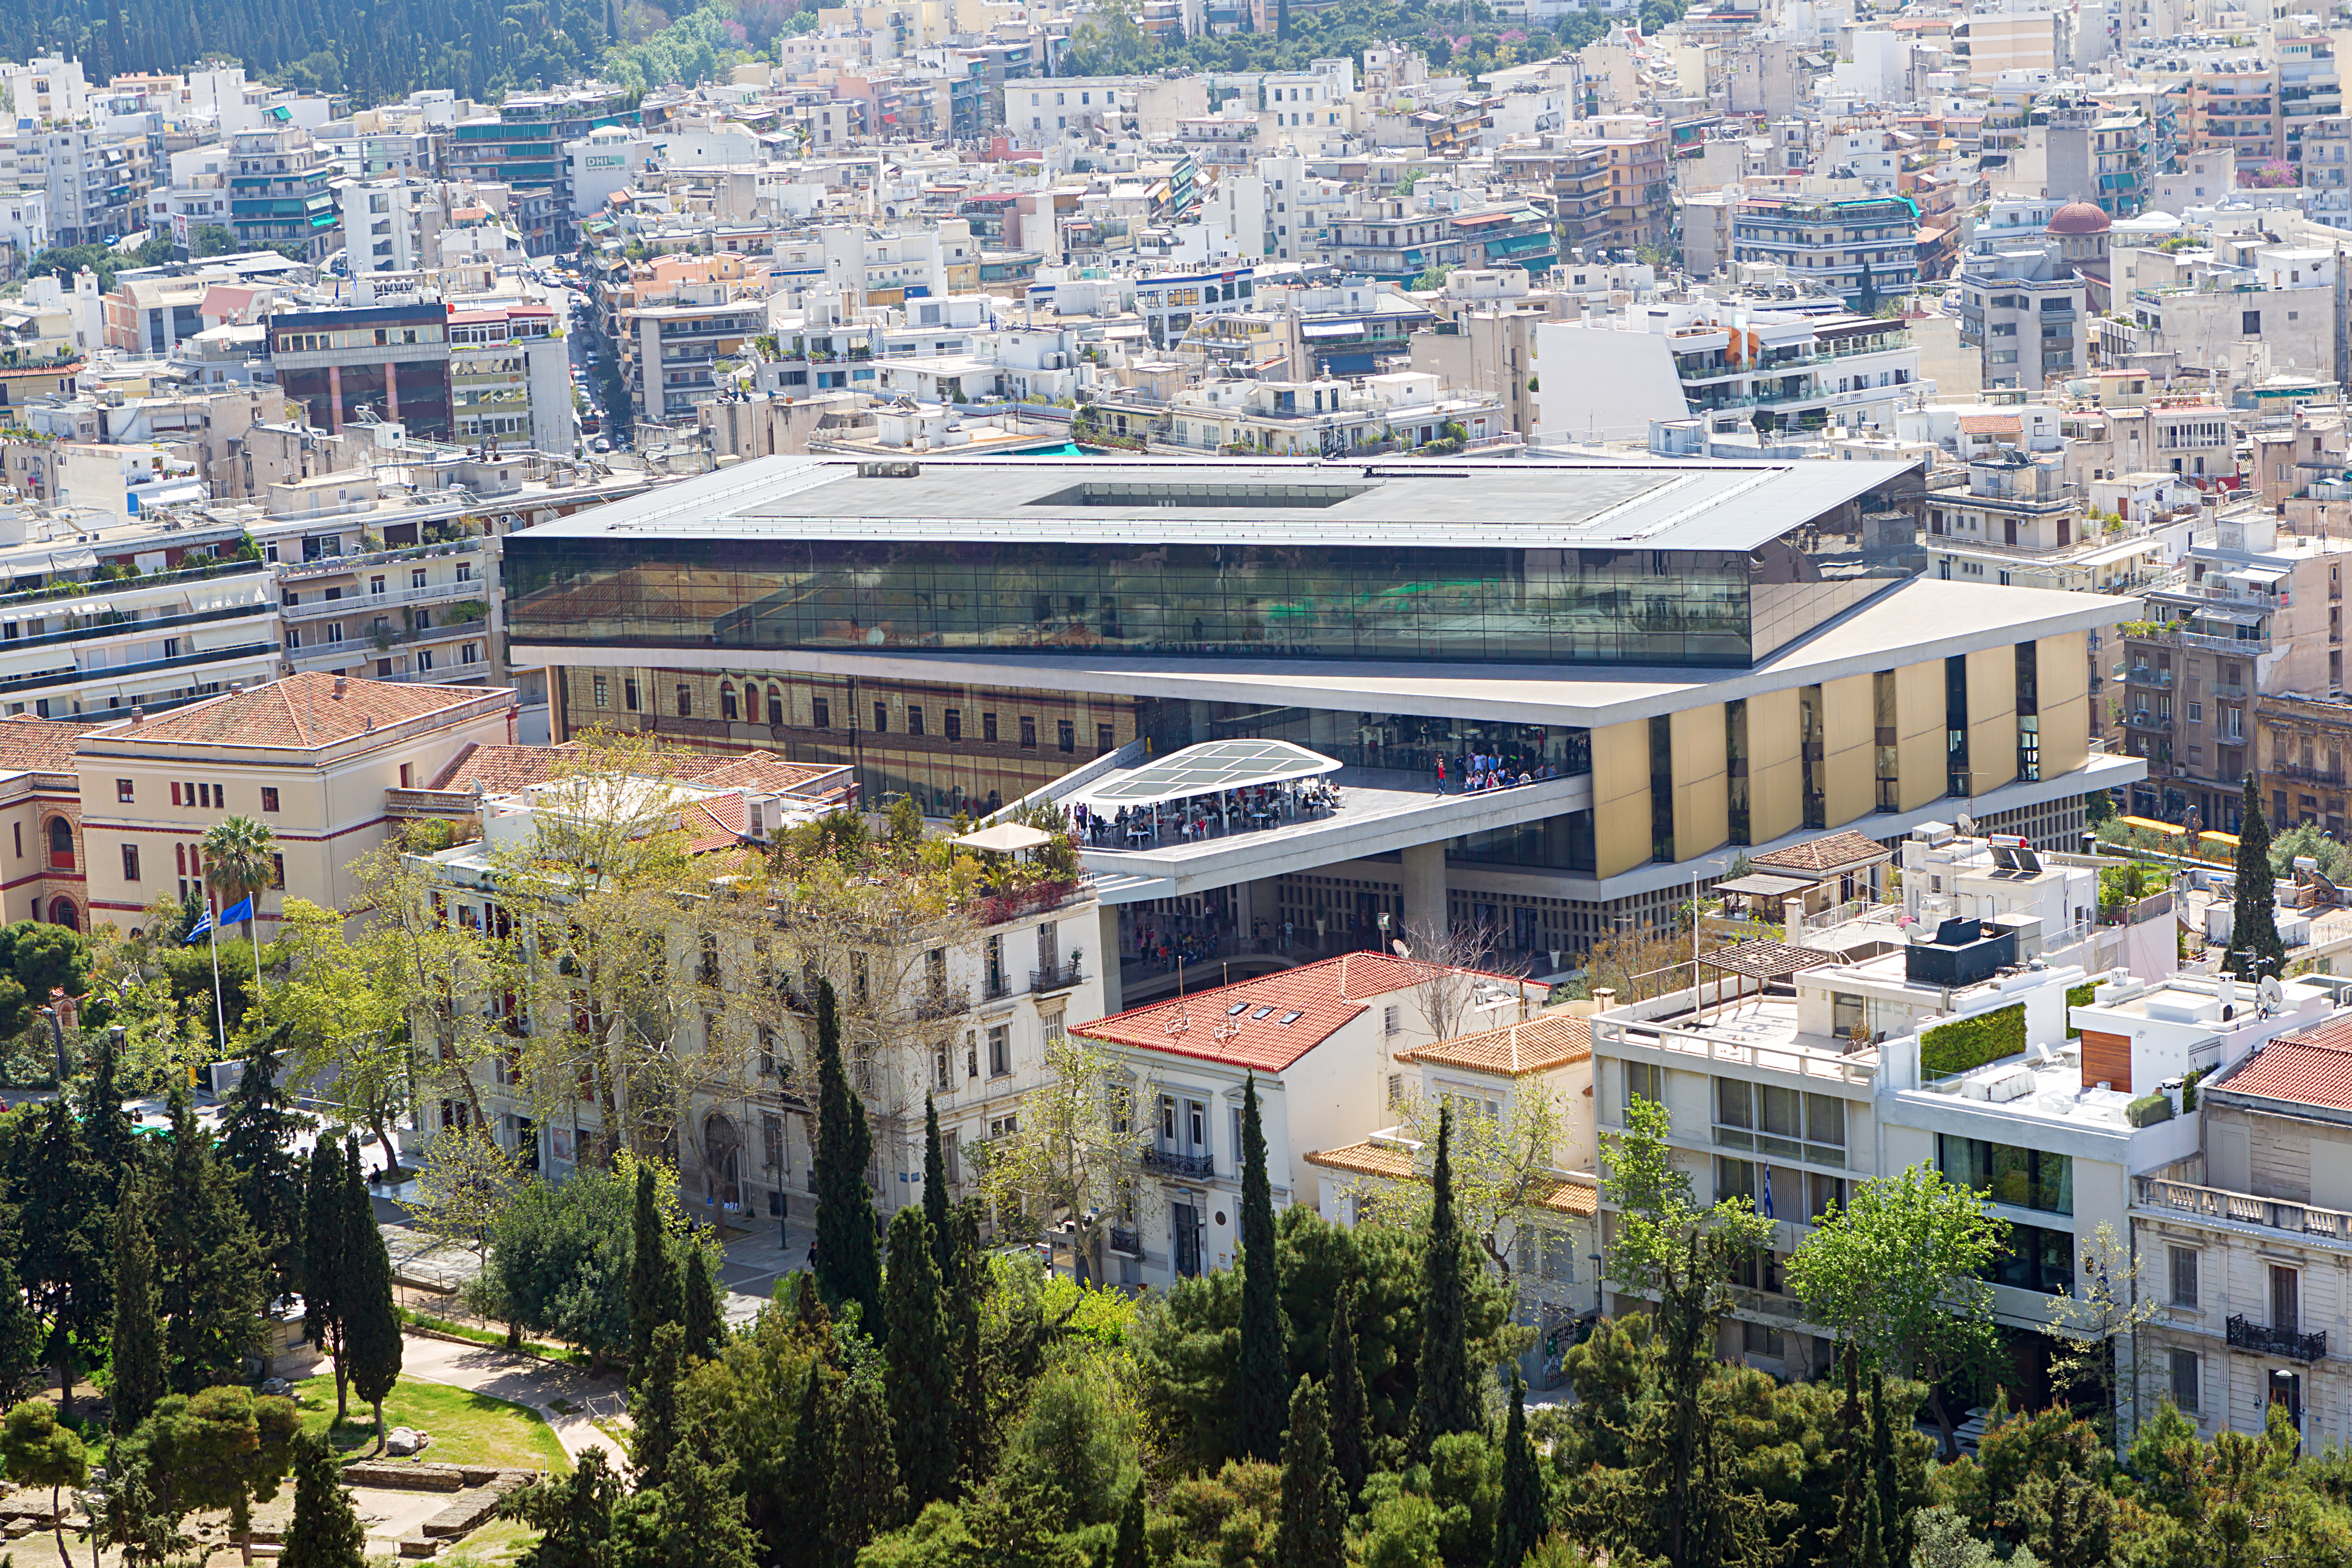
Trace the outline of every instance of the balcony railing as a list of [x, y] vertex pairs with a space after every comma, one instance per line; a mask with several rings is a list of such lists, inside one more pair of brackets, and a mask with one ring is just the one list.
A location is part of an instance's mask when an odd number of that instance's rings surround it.
[[2154, 732], [2170, 731], [2175, 719], [2171, 713], [2135, 709], [2125, 716], [2125, 722], [2129, 728]]
[[1081, 983], [1083, 975], [1079, 958], [1074, 956], [1066, 963], [1051, 967], [1031, 970], [1030, 974], [1031, 992], [1041, 993], [1069, 988]]
[[2159, 689], [2169, 689], [2174, 679], [2170, 670], [2158, 670], [2143, 666], [2131, 668], [2127, 675], [2127, 679], [2130, 684], [2150, 686]]
[[1141, 1163], [1146, 1170], [1191, 1178], [1208, 1179], [1214, 1175], [1213, 1161], [1210, 1155], [1181, 1152], [1147, 1147], [1142, 1152]]
[[2227, 1342], [2231, 1347], [2305, 1362], [2315, 1362], [2326, 1356], [2326, 1334], [2323, 1331], [2308, 1333], [2251, 1323], [2242, 1315], [2233, 1315], [2226, 1321]]
[[1139, 1258], [1144, 1255], [1139, 1231], [1113, 1225], [1108, 1231], [1108, 1248], [1112, 1253]]
[[1013, 994], [1009, 976], [999, 975], [984, 978], [982, 988], [982, 1000], [999, 1000], [1008, 997]]

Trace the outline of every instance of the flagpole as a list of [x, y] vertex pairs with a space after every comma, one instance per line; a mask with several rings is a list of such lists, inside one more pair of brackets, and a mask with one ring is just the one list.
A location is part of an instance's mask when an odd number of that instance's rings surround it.
[[219, 1049], [226, 1058], [225, 1006], [222, 994], [217, 947], [218, 921], [216, 912], [208, 929], [208, 942], [210, 946], [215, 983], [216, 1019]]

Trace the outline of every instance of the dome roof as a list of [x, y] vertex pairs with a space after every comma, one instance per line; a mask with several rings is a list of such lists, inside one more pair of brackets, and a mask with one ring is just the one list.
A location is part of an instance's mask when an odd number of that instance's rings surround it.
[[2096, 205], [2084, 201], [2074, 201], [2063, 205], [2055, 212], [2047, 227], [2047, 232], [2055, 235], [2089, 235], [2107, 232], [2112, 226], [2112, 219]]

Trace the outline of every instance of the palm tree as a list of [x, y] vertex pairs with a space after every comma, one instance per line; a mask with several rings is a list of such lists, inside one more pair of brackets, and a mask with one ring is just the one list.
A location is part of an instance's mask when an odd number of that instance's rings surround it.
[[228, 816], [207, 830], [202, 841], [205, 879], [218, 898], [222, 912], [245, 898], [256, 900], [255, 919], [250, 924], [255, 957], [255, 1000], [257, 1005], [260, 994], [260, 959], [258, 942], [258, 897], [276, 881], [275, 838], [271, 827], [253, 817], [240, 815]]

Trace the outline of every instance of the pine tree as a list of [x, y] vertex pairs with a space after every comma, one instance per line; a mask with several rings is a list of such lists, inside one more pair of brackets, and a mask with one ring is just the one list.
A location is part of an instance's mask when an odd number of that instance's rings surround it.
[[1525, 1408], [1525, 1381], [1514, 1370], [1512, 1397], [1504, 1442], [1501, 1500], [1496, 1521], [1493, 1568], [1518, 1568], [1545, 1535], [1549, 1508], [1544, 1471], [1527, 1430]]
[[1476, 1389], [1467, 1343], [1467, 1298], [1457, 1217], [1454, 1211], [1450, 1157], [1451, 1106], [1442, 1107], [1433, 1176], [1433, 1209], [1423, 1252], [1413, 1446], [1415, 1456], [1425, 1458], [1434, 1439], [1453, 1433], [1476, 1430], [1480, 1424]]
[[345, 1152], [347, 1268], [338, 1293], [352, 1390], [373, 1409], [379, 1451], [387, 1438], [383, 1404], [397, 1382], [403, 1360], [403, 1342], [389, 1258], [366, 1191], [356, 1139], [348, 1142]]
[[923, 1205], [909, 1205], [894, 1215], [889, 1231], [889, 1268], [886, 1281], [884, 1317], [887, 1331], [886, 1386], [899, 1473], [913, 1510], [955, 1495], [957, 1461], [949, 1414], [953, 1399], [931, 1230]]
[[323, 1435], [307, 1435], [296, 1439], [294, 1468], [295, 1491], [293, 1511], [278, 1560], [283, 1568], [363, 1568], [365, 1531], [341, 1482], [337, 1460]]
[[336, 1373], [338, 1425], [348, 1413], [348, 1377], [340, 1290], [348, 1269], [342, 1141], [332, 1129], [320, 1136], [310, 1155], [306, 1173], [303, 1241], [304, 1326], [306, 1338], [329, 1354]]
[[942, 1283], [951, 1279], [950, 1260], [955, 1242], [950, 1228], [951, 1205], [937, 1110], [932, 1096], [927, 1091], [925, 1108], [926, 1125], [922, 1203], [926, 1219], [930, 1224], [937, 1268]]
[[630, 1447], [639, 1491], [660, 1486], [667, 1474], [671, 1458], [678, 1449], [680, 1437], [678, 1398], [685, 1344], [685, 1329], [678, 1323], [662, 1323], [656, 1328], [648, 1360], [631, 1398], [631, 1412], [634, 1430]]
[[1346, 1561], [1347, 1503], [1340, 1478], [1332, 1464], [1327, 1406], [1322, 1389], [1309, 1378], [1300, 1377], [1290, 1397], [1286, 1436], [1282, 1450], [1282, 1472], [1276, 1558], [1278, 1568], [1341, 1568]]
[[640, 1164], [636, 1173], [632, 1244], [629, 1308], [632, 1336], [631, 1384], [639, 1382], [651, 1363], [653, 1334], [661, 1322], [670, 1321], [669, 1301], [675, 1290], [669, 1276], [673, 1267], [666, 1230], [657, 1209], [656, 1174], [650, 1164]]
[[1145, 1533], [1146, 1524], [1144, 1481], [1139, 1477], [1122, 1509], [1109, 1562], [1109, 1568], [1149, 1568], [1150, 1560]]
[[835, 1568], [853, 1568], [858, 1552], [877, 1535], [897, 1527], [906, 1517], [907, 1492], [899, 1480], [886, 1394], [878, 1379], [863, 1371], [843, 1380], [835, 1404], [824, 1530]]
[[2270, 862], [2271, 826], [2259, 791], [2257, 775], [2249, 773], [2244, 779], [2235, 868], [2232, 936], [2221, 967], [2248, 984], [2283, 973], [2284, 949], [2274, 918], [2273, 876]]
[[817, 1000], [819, 1094], [818, 1145], [813, 1163], [816, 1200], [816, 1258], [814, 1271], [827, 1301], [837, 1309], [854, 1301], [860, 1308], [862, 1324], [870, 1334], [879, 1327], [880, 1267], [876, 1240], [875, 1214], [866, 1173], [871, 1157], [871, 1136], [865, 1108], [850, 1086], [843, 1059], [837, 1004], [829, 980], [819, 980]]
[[516, 1568], [607, 1568], [611, 1563], [615, 1506], [623, 1493], [619, 1479], [610, 1468], [604, 1449], [589, 1447], [572, 1474], [528, 1484], [507, 1494], [499, 1506], [499, 1517], [522, 1521], [541, 1531], [540, 1540], [523, 1550]]
[[118, 1437], [127, 1436], [147, 1418], [165, 1393], [167, 1376], [155, 1277], [155, 1251], [142, 1212], [148, 1199], [139, 1186], [126, 1184], [118, 1209], [113, 1237], [115, 1277], [113, 1327], [110, 1341], [112, 1415], [111, 1429]]
[[705, 1251], [699, 1245], [688, 1247], [688, 1261], [683, 1279], [683, 1308], [684, 1353], [689, 1361], [708, 1361], [718, 1354], [725, 1335], [715, 1284], [709, 1274]]
[[1239, 1354], [1235, 1365], [1234, 1405], [1240, 1415], [1242, 1448], [1249, 1457], [1271, 1462], [1282, 1447], [1282, 1391], [1287, 1376], [1287, 1339], [1282, 1314], [1271, 1190], [1258, 1099], [1253, 1073], [1245, 1078], [1240, 1153], [1243, 1191], [1240, 1207], [1240, 1247], [1242, 1279]]
[[1343, 1284], [1336, 1300], [1328, 1331], [1327, 1381], [1333, 1461], [1351, 1505], [1360, 1494], [1370, 1470], [1370, 1417], [1368, 1396], [1361, 1374], [1353, 1316], [1354, 1288]]
[[158, 1283], [168, 1319], [165, 1343], [173, 1391], [190, 1394], [239, 1378], [245, 1356], [257, 1342], [266, 1286], [264, 1262], [227, 1173], [215, 1157], [210, 1136], [198, 1122], [184, 1089], [172, 1095], [172, 1149], [161, 1190], [152, 1196], [159, 1220], [156, 1249]]
[[299, 1289], [303, 1196], [299, 1165], [290, 1145], [299, 1123], [278, 1089], [275, 1047], [284, 1042], [286, 1028], [256, 1037], [248, 1046], [240, 1077], [223, 1112], [221, 1158], [236, 1177], [238, 1200], [268, 1264], [272, 1299]]

